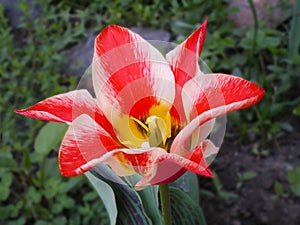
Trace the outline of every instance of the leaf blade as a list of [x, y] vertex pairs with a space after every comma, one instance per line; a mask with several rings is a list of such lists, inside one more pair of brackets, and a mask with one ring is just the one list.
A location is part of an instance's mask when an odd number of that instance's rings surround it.
[[63, 136], [66, 131], [68, 126], [66, 124], [54, 123], [47, 123], [46, 125], [42, 127], [37, 136], [34, 143], [34, 148], [36, 152], [41, 154], [44, 155], [48, 154], [51, 150], [55, 148], [62, 139]]
[[172, 214], [172, 224], [177, 225], [207, 225], [205, 219], [204, 215], [200, 206], [193, 201], [188, 194], [184, 192], [180, 189], [175, 187], [170, 187], [171, 212]]
[[[104, 182], [112, 189], [114, 193], [117, 210], [117, 215], [116, 224], [121, 225], [141, 225], [139, 224], [147, 225], [151, 225], [152, 223], [145, 211], [140, 197], [137, 192], [124, 183], [125, 182], [115, 175], [112, 177], [112, 173], [108, 167], [106, 167], [106, 171], [103, 166], [101, 167], [97, 167], [90, 171], [95, 177]], [[106, 173], [105, 176], [106, 177], [102, 176], [102, 173]]]
[[108, 184], [101, 180], [96, 178], [91, 172], [86, 172], [85, 175], [93, 186], [102, 200], [104, 204], [108, 214], [110, 221], [110, 225], [115, 225], [116, 223], [118, 210], [117, 209], [115, 196], [113, 190]]

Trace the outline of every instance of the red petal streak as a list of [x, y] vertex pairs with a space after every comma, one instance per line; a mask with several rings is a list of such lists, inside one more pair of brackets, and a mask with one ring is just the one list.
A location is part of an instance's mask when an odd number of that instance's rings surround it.
[[92, 168], [87, 163], [95, 159], [100, 158], [108, 152], [118, 148], [122, 148], [122, 146], [118, 143], [101, 127], [95, 122], [92, 118], [85, 114], [83, 114], [75, 119], [67, 131], [62, 142], [59, 152], [59, 163], [62, 175], [67, 176], [73, 176], [81, 174], [87, 171]]
[[[75, 108], [79, 107], [76, 112], [80, 111], [93, 113], [94, 111], [93, 105], [95, 104], [92, 98], [86, 90], [81, 90], [77, 91], [71, 91], [67, 93], [56, 95], [52, 97], [46, 99], [28, 108], [21, 110], [15, 110], [16, 113], [26, 116], [42, 120], [57, 122], [71, 123], [74, 117], [73, 113]], [[79, 104], [77, 105], [74, 104], [75, 98], [77, 98], [76, 101]]]
[[163, 155], [167, 154], [165, 150], [161, 148], [151, 148], [151, 151], [149, 151], [139, 154], [130, 154], [122, 153], [123, 160], [129, 165], [138, 173], [144, 176], [150, 173], [152, 173], [151, 172], [153, 165], [156, 161], [156, 159]]
[[192, 119], [197, 116], [206, 111], [210, 110], [214, 108], [221, 107], [227, 105], [236, 104], [235, 107], [230, 107], [230, 111], [237, 110], [251, 106], [260, 101], [264, 94], [264, 90], [257, 85], [241, 78], [230, 75], [222, 74], [205, 74], [195, 77], [194, 79], [189, 81], [184, 87], [182, 93], [186, 116]]
[[107, 27], [101, 31], [101, 32], [98, 36], [95, 41], [96, 47], [96, 54], [100, 56], [113, 49], [116, 47], [129, 43], [134, 42], [137, 37], [134, 33], [128, 30], [127, 28], [114, 25]]
[[207, 21], [205, 20], [203, 24], [194, 32], [181, 44], [167, 54], [166, 58], [170, 65], [174, 74], [176, 83], [182, 87], [187, 81], [195, 76], [198, 72], [198, 59], [202, 50], [203, 45], [205, 40], [206, 32], [206, 27]]
[[186, 84], [183, 89], [183, 101], [187, 117], [191, 117], [192, 121], [182, 130], [179, 133], [176, 137], [171, 147], [171, 152], [179, 154], [188, 150], [186, 146], [189, 146], [191, 136], [195, 130], [208, 121], [233, 111], [242, 109], [253, 105], [260, 101], [264, 94], [264, 90], [255, 84], [238, 77], [222, 74], [203, 74], [203, 75], [195, 77]]
[[[203, 166], [204, 168], [208, 167], [208, 165], [206, 161], [206, 158], [217, 154], [219, 150], [210, 140], [205, 140], [202, 142], [195, 148], [191, 151], [184, 154], [184, 157], [189, 159], [195, 163], [196, 163]], [[194, 172], [194, 171], [192, 172], [197, 173], [196, 171]]]
[[87, 90], [75, 90], [70, 92], [53, 96], [42, 101], [26, 109], [20, 110], [15, 110], [15, 112], [19, 114], [37, 119], [55, 122], [59, 122], [66, 123], [70, 124], [73, 120], [82, 114], [86, 114], [95, 119], [101, 127], [103, 127], [112, 136], [116, 139], [114, 131], [112, 126], [101, 111], [97, 106], [94, 100]]
[[129, 115], [135, 118], [139, 118], [137, 119], [143, 118], [147, 118], [144, 116], [149, 116], [149, 111], [154, 105], [158, 105], [159, 104], [156, 98], [152, 96], [151, 96], [144, 98], [137, 102], [133, 106], [130, 111], [130, 113]]
[[175, 123], [183, 127], [186, 125], [187, 121], [187, 119], [185, 115], [184, 108], [182, 102], [182, 98], [181, 94], [182, 90], [182, 87], [177, 84], [176, 85], [176, 93], [174, 101], [171, 109], [170, 110], [170, 114]]
[[145, 177], [136, 184], [135, 188], [138, 190], [145, 188], [145, 186], [152, 184], [153, 185], [161, 184], [171, 182], [177, 179], [187, 171], [190, 171], [199, 175], [209, 177], [214, 177], [208, 166], [203, 156], [204, 153], [207, 147], [207, 143], [205, 141], [191, 152], [183, 156], [178, 155], [170, 153], [166, 153], [157, 157], [157, 159], [153, 162], [151, 170], [151, 174]]
[[[122, 155], [127, 164], [131, 166], [136, 172], [142, 175], [149, 173], [150, 166], [153, 164], [154, 159], [155, 155], [159, 153], [162, 154], [165, 152], [163, 149], [161, 149], [154, 152], [148, 152], [141, 154], [127, 154], [123, 153]], [[163, 150], [164, 152], [162, 152]]]
[[206, 19], [202, 24], [196, 31], [191, 34], [185, 42], [185, 47], [193, 52], [199, 57], [201, 53], [204, 43], [206, 35], [207, 21]]
[[[149, 168], [148, 165], [150, 159], [165, 151], [160, 148], [142, 148], [132, 149], [124, 148], [121, 144], [117, 142], [101, 127], [91, 118], [87, 115], [84, 114], [75, 119], [69, 128], [63, 140], [59, 153], [59, 164], [62, 175], [67, 176], [74, 176], [79, 175], [102, 163], [108, 164], [113, 163], [111, 167], [116, 173], [118, 175], [126, 175], [126, 171], [120, 171], [120, 169], [127, 169], [131, 167], [135, 169], [138, 168], [142, 169]], [[126, 160], [123, 160], [122, 156], [125, 156]], [[119, 166], [115, 164], [119, 162]]]
[[205, 20], [203, 24], [194, 32], [181, 44], [167, 54], [166, 58], [171, 67], [174, 74], [176, 85], [176, 94], [174, 102], [174, 105], [171, 110], [171, 115], [178, 123], [184, 125], [186, 122], [186, 118], [182, 116], [184, 116], [184, 112], [182, 102], [181, 92], [183, 87], [185, 83], [195, 76], [202, 73], [199, 68], [198, 59], [202, 50], [206, 34], [206, 27], [207, 21]]
[[154, 97], [158, 102], [162, 99], [172, 104], [174, 99], [175, 92], [174, 77], [169, 65], [159, 51], [152, 46], [138, 35], [125, 28], [117, 26], [109, 26], [102, 31], [95, 40], [95, 51], [92, 68], [93, 72], [93, 82], [98, 104], [108, 118], [111, 116], [113, 111], [117, 111], [128, 115], [134, 105], [139, 101], [150, 96]]

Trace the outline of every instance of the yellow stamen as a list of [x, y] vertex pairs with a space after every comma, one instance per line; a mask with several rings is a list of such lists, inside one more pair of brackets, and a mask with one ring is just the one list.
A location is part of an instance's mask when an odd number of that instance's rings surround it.
[[116, 120], [113, 121], [114, 126], [117, 131], [117, 136], [120, 142], [124, 145], [130, 148], [136, 148], [140, 147], [146, 143], [149, 143], [149, 146], [154, 147], [158, 147], [158, 146], [167, 150], [170, 144], [170, 141], [172, 138], [173, 133], [172, 128], [173, 127], [172, 120], [170, 113], [169, 114], [170, 107], [167, 102], [162, 101], [158, 104], [152, 106], [147, 114], [137, 118], [127, 115], [112, 117]]
[[151, 116], [147, 118], [146, 123], [149, 127], [150, 132], [149, 133], [149, 142], [150, 146], [155, 147], [159, 146], [162, 147], [163, 147], [164, 138], [165, 130], [166, 130], [165, 125], [162, 119], [156, 116]]
[[149, 128], [143, 123], [139, 120], [131, 116], [130, 119], [131, 119], [138, 123], [141, 127], [145, 129], [147, 133], [149, 132]]

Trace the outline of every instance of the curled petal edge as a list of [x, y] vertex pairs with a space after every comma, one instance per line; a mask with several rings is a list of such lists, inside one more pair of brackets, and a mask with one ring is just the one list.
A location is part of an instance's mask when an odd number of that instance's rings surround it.
[[[108, 164], [119, 176], [131, 175], [135, 172], [131, 165], [125, 160], [118, 158], [118, 154], [121, 153], [139, 155], [150, 152], [154, 154], [160, 154], [165, 151], [160, 148], [133, 148], [131, 149], [125, 148], [118, 142], [113, 139], [102, 127], [86, 114], [82, 114], [73, 121], [66, 133], [62, 142], [59, 152], [59, 164], [62, 175], [67, 176], [76, 176], [81, 174], [102, 163]], [[141, 157], [142, 161], [145, 158]]]
[[205, 158], [212, 155], [218, 152], [219, 148], [215, 147], [209, 140], [205, 140], [198, 146], [192, 151], [182, 156], [176, 154], [170, 153], [166, 153], [158, 156], [152, 164], [150, 171], [152, 172], [139, 181], [135, 186], [135, 190], [140, 190], [144, 189], [147, 185], [157, 185], [174, 181], [182, 175], [187, 171], [190, 171], [197, 174], [201, 176], [210, 177], [214, 176], [207, 164], [206, 160]]
[[[187, 93], [188, 100], [184, 107], [188, 118], [194, 107], [199, 114], [195, 116], [189, 124], [181, 130], [174, 140], [171, 147], [170, 152], [179, 154], [180, 155], [187, 151], [187, 146], [190, 146], [190, 139], [196, 129], [215, 118], [219, 117], [236, 110], [240, 110], [254, 105], [262, 99], [264, 95], [264, 90], [257, 85], [244, 79], [224, 74], [203, 74], [192, 79], [185, 85], [183, 90]], [[202, 85], [204, 81], [208, 84]], [[192, 103], [196, 104], [193, 106], [189, 105]], [[223, 96], [218, 97], [219, 93]], [[192, 91], [193, 90], [198, 90], [198, 92]], [[194, 99], [196, 95], [198, 99]]]

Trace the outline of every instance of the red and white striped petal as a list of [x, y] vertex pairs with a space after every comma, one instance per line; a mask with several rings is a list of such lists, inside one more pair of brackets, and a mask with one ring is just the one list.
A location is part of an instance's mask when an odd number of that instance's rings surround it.
[[204, 42], [205, 41], [207, 20], [205, 20], [201, 26], [195, 31], [182, 43], [166, 55], [167, 62], [169, 63], [174, 74], [176, 83], [177, 84], [182, 87], [189, 80], [195, 76], [200, 73], [199, 67], [198, 60], [201, 53]]
[[144, 188], [149, 185], [155, 185], [172, 182], [178, 178], [182, 175], [187, 171], [190, 171], [199, 175], [209, 177], [214, 177], [208, 166], [205, 159], [205, 154], [217, 151], [215, 146], [209, 141], [204, 141], [198, 146], [193, 151], [189, 152], [182, 156], [176, 154], [170, 153], [166, 153], [158, 156], [152, 165], [150, 175], [146, 176], [135, 185], [135, 189], [140, 190]]
[[182, 88], [186, 82], [194, 77], [194, 76], [202, 74], [199, 67], [199, 61], [198, 63], [199, 58], [204, 42], [206, 34], [206, 27], [207, 21], [203, 21], [205, 22], [194, 32], [181, 44], [167, 54], [166, 58], [171, 67], [174, 74], [176, 85], [176, 94], [173, 106], [171, 110], [171, 114], [174, 119], [178, 121], [182, 124], [186, 123], [186, 119], [184, 117], [184, 109], [183, 111], [181, 92], [182, 94]]
[[[62, 175], [67, 176], [76, 176], [81, 174], [102, 163], [108, 164], [118, 176], [132, 175], [135, 171], [132, 166], [132, 164], [128, 164], [126, 160], [119, 160], [119, 154], [133, 154], [140, 155], [144, 153], [155, 151], [158, 148], [142, 148], [132, 149], [124, 148], [121, 144], [117, 142], [101, 127], [92, 118], [85, 114], [83, 114], [76, 118], [70, 126], [65, 135], [59, 151], [59, 164]], [[145, 158], [140, 157], [140, 160], [144, 160]], [[136, 162], [139, 166], [142, 163]], [[161, 148], [157, 151], [163, 151]]]
[[[185, 112], [187, 117], [191, 118], [192, 121], [182, 130], [179, 133], [176, 137], [171, 147], [170, 152], [180, 154], [187, 151], [191, 141], [191, 137], [195, 131], [197, 129], [208, 121], [233, 111], [252, 106], [261, 100], [264, 94], [264, 90], [255, 84], [241, 78], [224, 74], [204, 74], [194, 78], [186, 83], [183, 89], [183, 101]], [[204, 130], [203, 132], [208, 132]]]
[[26, 116], [42, 120], [50, 121], [55, 122], [61, 122], [70, 124], [75, 117], [83, 113], [88, 114], [93, 117], [95, 113], [95, 102], [89, 93], [85, 90], [75, 90], [77, 91], [72, 91], [62, 94], [56, 95], [52, 97], [46, 99], [28, 108], [20, 110], [15, 110], [16, 113]]
[[88, 162], [94, 159], [102, 156], [106, 153], [113, 150], [119, 148], [123, 147], [117, 142], [100, 126], [90, 117], [86, 114], [82, 114], [74, 120], [68, 129], [63, 139], [59, 152], [59, 163], [62, 175], [67, 176], [75, 176], [87, 171], [92, 167], [87, 166]]
[[213, 120], [208, 121], [202, 125], [200, 126], [196, 129], [195, 130], [190, 138], [191, 138], [189, 150], [193, 149], [196, 147], [204, 140], [210, 135], [215, 125], [215, 119], [211, 119]]
[[114, 130], [112, 126], [98, 107], [94, 99], [87, 90], [75, 90], [62, 94], [56, 95], [52, 97], [46, 99], [28, 108], [20, 110], [15, 110], [15, 112], [19, 114], [37, 119], [55, 122], [59, 122], [64, 123], [71, 124], [73, 120], [82, 114], [87, 114], [96, 121], [112, 136], [116, 139]]
[[97, 37], [95, 41], [95, 52], [93, 60], [92, 69], [93, 82], [98, 104], [108, 118], [111, 119], [113, 113], [118, 112], [121, 116], [122, 114], [129, 115], [134, 110], [136, 114], [142, 115], [154, 105], [159, 104], [160, 101], [166, 101], [171, 108], [175, 94], [175, 86], [173, 74], [168, 64], [165, 60], [161, 53], [138, 35], [125, 28], [117, 26], [109, 26], [102, 31]]
[[[264, 90], [257, 85], [251, 82], [246, 80], [239, 77], [234, 76], [225, 74], [204, 74], [194, 78], [187, 83], [183, 88], [182, 93], [182, 99], [184, 106], [186, 116], [191, 120], [202, 113], [211, 109], [233, 104], [237, 107], [232, 108], [232, 110], [236, 110], [248, 107], [260, 101], [264, 94]], [[239, 103], [242, 105], [238, 107]]]

